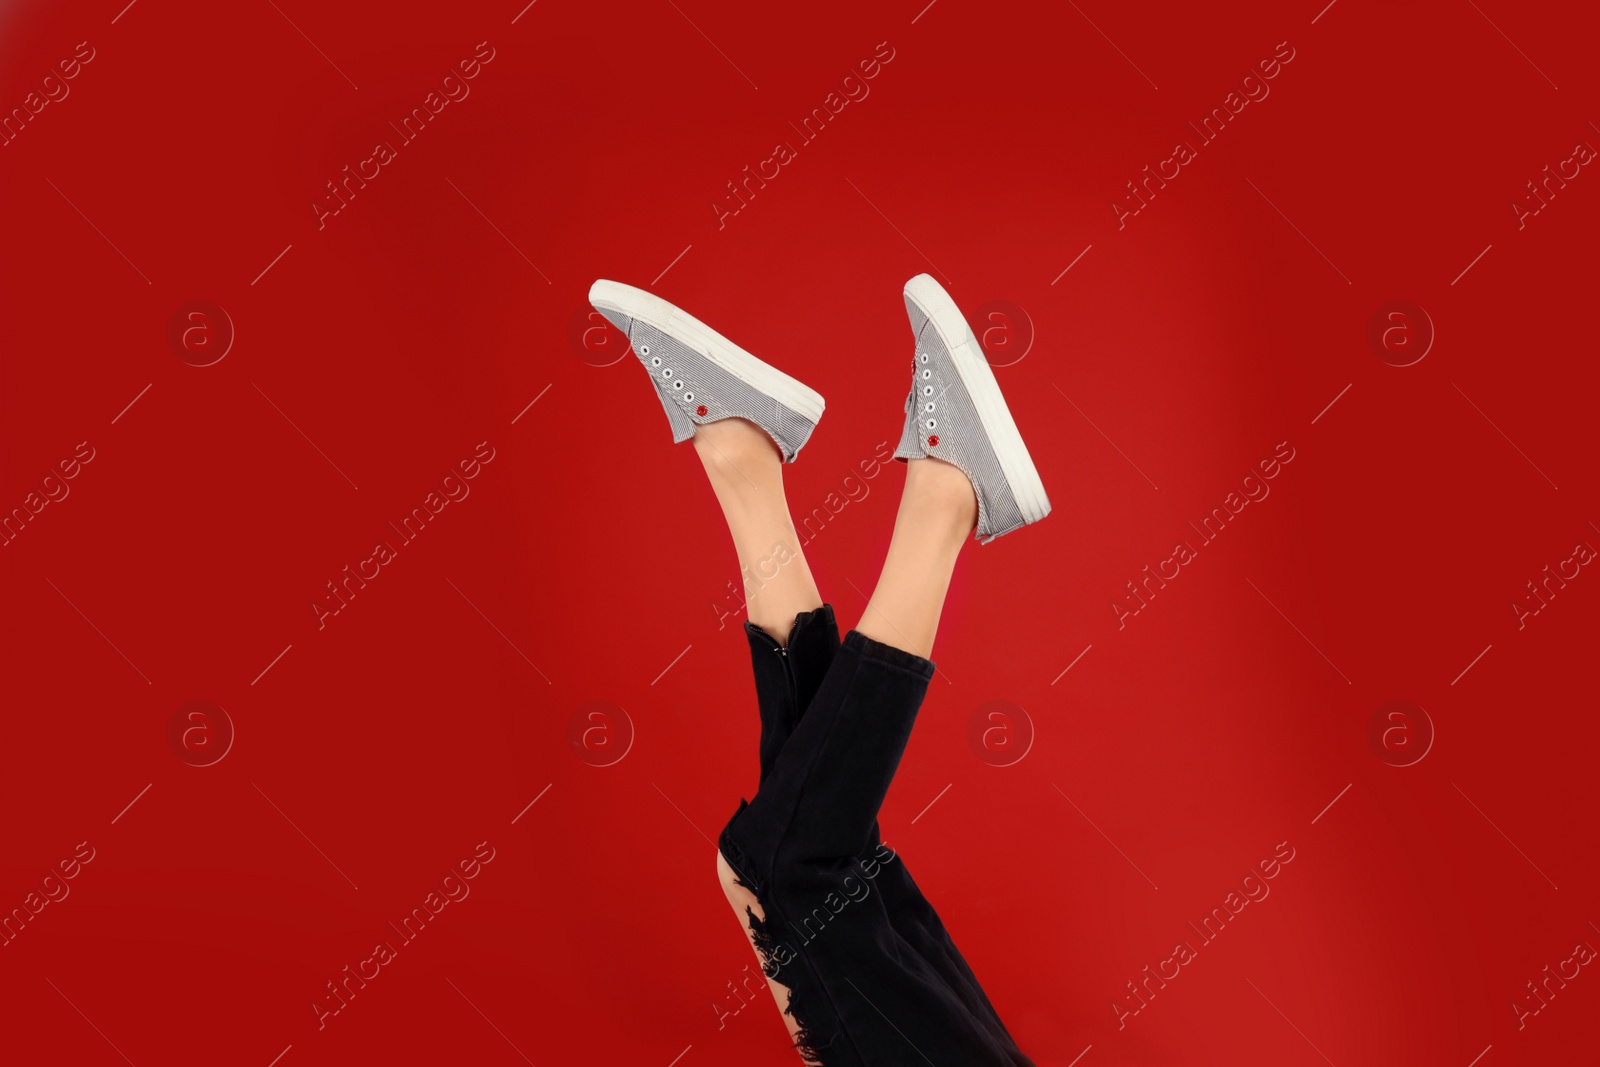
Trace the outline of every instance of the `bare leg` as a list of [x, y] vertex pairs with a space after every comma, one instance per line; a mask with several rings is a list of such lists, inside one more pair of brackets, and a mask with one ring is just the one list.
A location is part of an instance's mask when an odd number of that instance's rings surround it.
[[977, 525], [977, 501], [970, 481], [960, 468], [936, 458], [908, 459], [906, 481], [885, 565], [857, 629], [867, 637], [929, 659], [956, 557]]
[[[723, 511], [738, 556], [749, 618], [782, 645], [786, 642], [796, 615], [823, 606], [802, 549], [785, 500], [781, 455], [767, 433], [743, 418], [730, 418], [699, 426], [692, 440]], [[751, 891], [738, 883], [733, 871], [719, 850], [717, 857], [718, 877], [730, 905], [759, 960], [746, 909], [764, 922], [765, 912]], [[767, 983], [781, 1012], [788, 1005], [789, 990], [768, 977]], [[781, 1016], [793, 1040], [798, 1034], [798, 1025], [791, 1014]]]
[[724, 514], [739, 560], [749, 619], [783, 645], [797, 614], [818, 609], [822, 603], [790, 515], [784, 491], [781, 455], [768, 433], [743, 418], [727, 418], [697, 427], [693, 442]]

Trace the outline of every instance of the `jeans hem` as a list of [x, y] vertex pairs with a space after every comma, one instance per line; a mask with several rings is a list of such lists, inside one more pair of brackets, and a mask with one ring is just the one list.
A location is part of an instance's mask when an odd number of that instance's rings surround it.
[[931, 681], [937, 668], [934, 662], [926, 658], [866, 636], [853, 628], [844, 638], [843, 647], [851, 650], [863, 659], [899, 669], [911, 674], [926, 682]]
[[[797, 613], [782, 647], [792, 643], [796, 633], [803, 624], [813, 618], [819, 620], [819, 624], [836, 626], [832, 604], [824, 603], [819, 607], [810, 611]], [[758, 635], [762, 638], [776, 644], [777, 638], [747, 618], [743, 625], [746, 634], [753, 639]]]

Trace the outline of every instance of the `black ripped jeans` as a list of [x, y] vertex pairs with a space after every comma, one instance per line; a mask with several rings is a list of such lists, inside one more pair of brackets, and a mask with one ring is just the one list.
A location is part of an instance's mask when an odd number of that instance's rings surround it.
[[766, 918], [746, 915], [767, 975], [790, 989], [789, 1009], [801, 1029], [796, 1046], [807, 1061], [830, 1067], [947, 1067], [1034, 1067], [1017, 1047], [932, 907], [914, 883], [902, 857], [880, 840], [877, 817], [935, 669], [931, 661], [850, 630], [841, 644], [831, 605], [797, 615], [786, 647], [747, 621], [761, 722], [759, 787], [754, 800], [743, 801], [719, 837], [718, 847], [741, 883], [755, 894]]

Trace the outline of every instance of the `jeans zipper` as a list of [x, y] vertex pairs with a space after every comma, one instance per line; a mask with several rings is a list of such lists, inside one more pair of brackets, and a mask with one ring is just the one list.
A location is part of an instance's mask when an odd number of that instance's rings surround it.
[[784, 671], [788, 684], [791, 709], [797, 710], [797, 686], [791, 660], [785, 646], [778, 646], [777, 651], [783, 663]]
[[798, 702], [797, 685], [791, 659], [788, 654], [787, 646], [793, 642], [794, 636], [800, 622], [800, 615], [797, 614], [791, 626], [786, 644], [779, 645], [774, 641], [776, 651], [782, 660], [789, 691], [791, 708], [796, 712], [799, 710], [797, 706]]

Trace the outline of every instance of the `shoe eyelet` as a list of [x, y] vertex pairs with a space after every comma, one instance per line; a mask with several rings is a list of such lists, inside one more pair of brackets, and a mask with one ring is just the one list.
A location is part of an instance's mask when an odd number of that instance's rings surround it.
[[680, 379], [678, 379], [673, 381], [673, 388], [676, 390], [680, 390], [684, 388], [684, 382]]
[[925, 411], [932, 413], [935, 409], [935, 402], [929, 401], [925, 406]]
[[927, 353], [923, 352], [924, 353], [918, 353], [918, 360], [925, 365], [928, 361], [928, 357]]
[[921, 377], [926, 380], [931, 378], [931, 369], [924, 367], [921, 373]]
[[707, 415], [708, 411], [707, 407], [704, 405], [699, 405], [696, 410], [696, 412], [699, 416], [703, 416]]
[[672, 369], [663, 367], [662, 372], [662, 376], [665, 378], [669, 378], [673, 376]]
[[[651, 365], [654, 367], [659, 367], [663, 364], [661, 359], [658, 355], [657, 357], [651, 357]], [[647, 347], [641, 351], [641, 355], [648, 355], [648, 349]]]
[[[642, 356], [649, 357], [650, 353], [649, 345], [641, 345], [639, 348], [639, 354]], [[652, 362], [656, 365], [659, 365], [660, 361], [660, 357], [655, 357]]]
[[694, 399], [694, 394], [691, 392], [686, 392], [684, 395], [684, 401], [693, 403]]
[[923, 387], [923, 395], [927, 396], [931, 396], [933, 392], [933, 389], [931, 385]]
[[932, 435], [927, 438], [928, 445], [931, 447], [939, 444], [939, 437], [936, 435]]
[[932, 418], [926, 419], [926, 425], [927, 429], [931, 430], [936, 428], [936, 420]]

